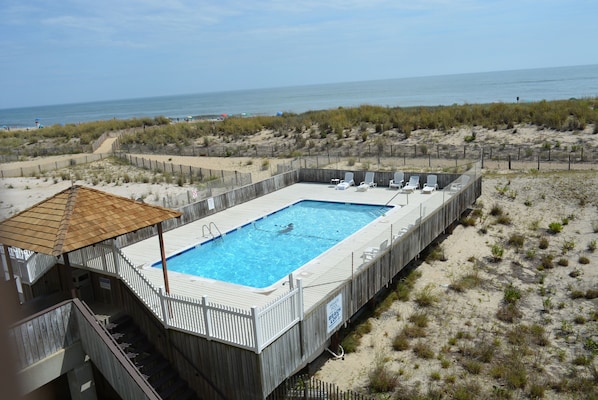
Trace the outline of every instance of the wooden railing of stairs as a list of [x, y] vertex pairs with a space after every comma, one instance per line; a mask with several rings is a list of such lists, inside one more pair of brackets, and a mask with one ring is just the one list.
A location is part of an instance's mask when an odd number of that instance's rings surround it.
[[146, 380], [150, 383], [163, 400], [199, 400], [196, 394], [178, 374], [176, 370], [165, 357], [162, 356], [134, 322], [130, 316], [125, 315], [108, 324], [107, 328], [111, 335], [135, 366], [143, 375]]

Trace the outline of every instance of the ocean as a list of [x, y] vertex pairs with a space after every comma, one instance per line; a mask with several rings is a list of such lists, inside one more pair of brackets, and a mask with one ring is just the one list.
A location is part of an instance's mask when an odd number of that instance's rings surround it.
[[308, 111], [367, 105], [397, 107], [492, 103], [497, 102], [512, 103], [518, 101], [529, 102], [589, 97], [598, 97], [598, 65], [577, 66], [450, 75], [311, 85], [290, 87], [193, 94], [58, 105], [40, 106], [25, 108], [0, 109], [0, 126], [13, 127], [33, 127], [37, 118], [42, 125], [64, 124], [104, 120], [163, 116], [182, 119], [188, 116], [199, 117], [227, 115], [276, 115], [281, 112], [302, 113]]

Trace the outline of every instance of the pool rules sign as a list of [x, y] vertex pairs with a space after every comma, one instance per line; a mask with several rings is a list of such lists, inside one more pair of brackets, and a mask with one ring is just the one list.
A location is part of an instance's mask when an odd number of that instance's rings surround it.
[[327, 333], [331, 333], [342, 321], [342, 314], [343, 316], [342, 307], [342, 294], [339, 294], [327, 304]]

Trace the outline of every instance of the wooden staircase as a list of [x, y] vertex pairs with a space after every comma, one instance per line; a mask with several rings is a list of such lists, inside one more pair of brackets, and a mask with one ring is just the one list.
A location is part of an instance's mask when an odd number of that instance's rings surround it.
[[160, 396], [165, 400], [200, 400], [196, 394], [178, 374], [167, 359], [161, 355], [143, 333], [139, 329], [130, 316], [125, 315], [116, 319], [107, 325], [108, 330], [119, 345]]

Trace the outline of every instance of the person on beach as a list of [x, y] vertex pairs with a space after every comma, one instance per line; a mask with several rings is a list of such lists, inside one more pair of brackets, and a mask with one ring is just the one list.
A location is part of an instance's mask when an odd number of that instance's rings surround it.
[[293, 224], [294, 223], [289, 223], [287, 226], [280, 230], [279, 231], [280, 234], [288, 233], [288, 232], [292, 231], [294, 227]]

